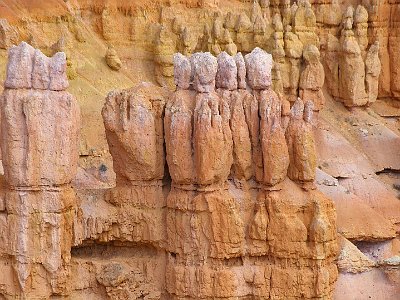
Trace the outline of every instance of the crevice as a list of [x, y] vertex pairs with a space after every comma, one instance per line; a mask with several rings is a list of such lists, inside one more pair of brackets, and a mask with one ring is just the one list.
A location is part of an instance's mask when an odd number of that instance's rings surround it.
[[400, 177], [400, 170], [396, 169], [389, 168], [385, 168], [379, 171], [375, 172], [376, 175], [387, 174], [399, 174]]
[[152, 245], [148, 244], [145, 245], [132, 242], [126, 242], [120, 243], [113, 242], [109, 243], [88, 243], [81, 246], [71, 248], [71, 256], [78, 258], [94, 258], [109, 259], [115, 257], [141, 257], [145, 258], [152, 257], [157, 257], [160, 251], [164, 252], [158, 249]]

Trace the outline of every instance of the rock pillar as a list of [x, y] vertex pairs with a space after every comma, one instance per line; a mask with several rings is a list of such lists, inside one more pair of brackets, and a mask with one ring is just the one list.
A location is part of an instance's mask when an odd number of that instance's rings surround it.
[[16, 297], [30, 299], [32, 293], [47, 298], [51, 295], [62, 295], [68, 287], [69, 262], [71, 254], [73, 217], [75, 208], [75, 195], [70, 183], [76, 174], [78, 159], [78, 139], [80, 124], [80, 115], [78, 103], [72, 95], [65, 91], [68, 86], [66, 71], [66, 55], [60, 52], [49, 58], [25, 43], [21, 43], [18, 47], [12, 47], [9, 51], [9, 59], [1, 109], [1, 145], [6, 185], [5, 198], [9, 233], [9, 253], [20, 289]]

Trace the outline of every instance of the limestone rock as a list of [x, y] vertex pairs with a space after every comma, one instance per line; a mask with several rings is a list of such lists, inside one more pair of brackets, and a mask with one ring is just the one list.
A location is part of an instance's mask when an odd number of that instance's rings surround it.
[[[80, 116], [78, 104], [73, 96], [66, 92], [31, 90], [5, 90], [3, 97], [2, 122], [2, 130], [3, 138], [1, 144], [4, 169], [7, 182], [13, 186], [48, 186], [65, 184], [72, 180], [76, 172], [78, 160], [78, 133], [80, 129], [79, 124]], [[26, 137], [26, 140], [18, 137], [19, 136]]]
[[368, 104], [375, 102], [378, 96], [379, 76], [381, 72], [381, 64], [379, 56], [379, 42], [375, 42], [374, 44], [370, 46], [369, 50], [368, 50], [365, 62], [366, 72], [366, 91], [368, 95]]
[[357, 39], [359, 45], [362, 52], [365, 52], [368, 45], [368, 13], [364, 6], [360, 5], [358, 5], [355, 11], [354, 18], [355, 35]]
[[339, 237], [340, 246], [341, 250], [338, 259], [338, 266], [341, 272], [352, 273], [360, 273], [370, 269], [376, 265], [376, 264], [361, 252], [357, 247], [344, 237]]
[[247, 84], [246, 83], [246, 68], [245, 61], [243, 56], [239, 51], [234, 57], [237, 67], [238, 75], [237, 73], [238, 88], [241, 89], [246, 89]]
[[247, 74], [247, 78], [249, 86], [253, 89], [256, 90], [266, 89], [271, 86], [272, 82], [271, 78], [272, 60], [272, 55], [267, 53], [263, 50], [259, 48], [255, 48], [251, 53], [246, 55], [245, 58]]
[[319, 42], [318, 36], [315, 32], [316, 22], [316, 17], [314, 13], [308, 0], [298, 1], [298, 7], [295, 12], [293, 20], [293, 24], [295, 32], [299, 37], [303, 44], [313, 44], [318, 46]]
[[34, 48], [23, 41], [18, 47], [15, 46], [9, 49], [9, 58], [7, 68], [7, 77], [4, 85], [7, 88], [12, 88], [16, 89], [21, 88], [32, 88], [32, 69], [33, 71], [32, 57], [34, 53]]
[[190, 87], [192, 70], [191, 67], [190, 60], [188, 59], [183, 55], [179, 53], [174, 55], [174, 78], [176, 86], [180, 89], [187, 89]]
[[281, 125], [282, 104], [275, 92], [269, 89], [261, 92], [260, 99], [259, 113], [261, 117], [260, 126], [260, 138], [262, 150], [264, 173], [262, 183], [269, 186], [272, 186], [284, 180], [287, 174], [289, 163], [289, 155], [285, 137], [284, 131]]
[[192, 69], [194, 76], [194, 89], [198, 92], [203, 93], [207, 93], [212, 92], [215, 88], [215, 78], [217, 71], [218, 67], [218, 63], [216, 58], [209, 53], [195, 53], [191, 58]]
[[247, 120], [245, 110], [255, 98], [246, 90], [241, 89], [232, 91], [229, 87], [237, 87], [237, 75], [236, 64], [233, 58], [229, 57], [231, 60], [231, 69], [226, 68], [225, 73], [230, 73], [223, 77], [231, 79], [231, 85], [221, 85], [217, 91], [221, 98], [229, 105], [230, 113], [230, 120], [229, 122], [232, 133], [233, 145], [233, 166], [232, 171], [235, 178], [242, 179], [249, 179], [253, 175], [252, 168], [252, 154], [249, 127], [249, 120]]
[[111, 47], [108, 48], [108, 49], [105, 57], [107, 65], [112, 69], [116, 71], [117, 71], [121, 68], [122, 64], [121, 60], [119, 58], [115, 49]]
[[238, 83], [237, 76], [238, 78], [238, 71], [236, 63], [234, 58], [226, 53], [227, 52], [223, 52], [217, 56], [218, 64], [218, 68], [216, 76], [216, 84], [217, 88], [221, 88], [229, 90], [233, 90], [237, 89]]
[[164, 172], [163, 126], [162, 116], [165, 104], [165, 100], [168, 94], [165, 90], [146, 83], [143, 83], [135, 88], [126, 90], [109, 92], [102, 113], [106, 129], [106, 134], [110, 149], [114, 162], [114, 169], [117, 174], [118, 181], [129, 181], [162, 179]]
[[164, 122], [166, 151], [169, 170], [172, 180], [178, 184], [194, 184], [196, 181], [192, 142], [193, 136], [193, 117], [195, 102], [195, 92], [192, 90], [188, 90], [191, 82], [192, 68], [190, 60], [181, 54], [175, 54], [174, 59], [174, 78], [178, 89], [167, 104], [165, 112]]
[[340, 97], [346, 106], [360, 106], [365, 105], [368, 101], [367, 95], [365, 89], [365, 65], [361, 55], [361, 51], [356, 39], [355, 39], [353, 35], [349, 35], [344, 37], [342, 45], [342, 53], [339, 62], [339, 85]]
[[12, 44], [16, 44], [19, 36], [18, 35], [17, 31], [8, 23], [7, 19], [0, 19], [0, 49], [5, 49], [9, 48]]
[[323, 66], [320, 61], [320, 55], [317, 47], [313, 45], [308, 45], [304, 50], [303, 56], [306, 63], [306, 65], [302, 72], [300, 76], [300, 96], [302, 99], [311, 100], [314, 104], [314, 110], [320, 110], [324, 104], [325, 100], [322, 90], [324, 84], [325, 78], [325, 74]]
[[201, 93], [196, 96], [196, 105], [194, 115], [194, 153], [198, 184], [205, 185], [224, 182], [228, 178], [233, 160], [232, 153], [232, 134], [229, 126], [230, 112], [228, 104], [215, 93]]
[[177, 90], [174, 94], [166, 107], [164, 121], [165, 134], [166, 154], [167, 161], [170, 174], [173, 181], [178, 184], [194, 184], [196, 181], [196, 172], [194, 163], [193, 148], [192, 144], [193, 138], [193, 119], [196, 95], [194, 91], [188, 90]]
[[[9, 61], [2, 107], [2, 129], [3, 139], [1, 143], [3, 162], [7, 183], [12, 186], [48, 186], [65, 184], [70, 182], [76, 173], [78, 156], [78, 137], [80, 117], [79, 107], [74, 97], [67, 92], [63, 91], [68, 85], [65, 72], [65, 55], [59, 52], [52, 58], [45, 57], [39, 50], [35, 50], [27, 44], [23, 43], [21, 45], [10, 49]], [[34, 88], [29, 90], [25, 88]]]
[[19, 294], [27, 298], [34, 298], [41, 295], [59, 294], [66, 293], [69, 274], [68, 269], [71, 257], [73, 215], [75, 211], [76, 202], [74, 190], [69, 186], [77, 171], [80, 122], [79, 107], [74, 97], [64, 90], [68, 85], [65, 72], [66, 60], [65, 54], [60, 52], [49, 58], [25, 43], [10, 49], [5, 89], [2, 96], [1, 115], [1, 126], [2, 138], [0, 142], [1, 146], [5, 180], [7, 184], [4, 193], [7, 215], [7, 226], [13, 229], [8, 231], [8, 245], [4, 252], [11, 257], [11, 263]]
[[[253, 96], [245, 90], [238, 90], [230, 94], [229, 105], [231, 114], [230, 121], [230, 127], [232, 132], [233, 146], [233, 173], [236, 178], [241, 179], [249, 179], [253, 176], [252, 155], [252, 148], [250, 130], [251, 122], [247, 118], [246, 110], [248, 111], [253, 102], [256, 101]], [[220, 97], [224, 98], [224, 94]]]
[[194, 35], [188, 27], [185, 27], [180, 35], [181, 43], [181, 50], [184, 55], [188, 55], [192, 54], [193, 51], [196, 46], [197, 41]]
[[303, 105], [303, 101], [299, 98], [292, 107], [291, 112], [291, 117], [286, 133], [286, 139], [288, 147], [290, 160], [288, 171], [288, 177], [294, 181], [303, 182], [313, 182], [315, 178], [316, 166], [316, 154], [315, 143], [312, 128], [313, 103], [310, 101], [306, 101]]
[[325, 54], [323, 62], [324, 66], [327, 88], [330, 93], [333, 97], [339, 97], [339, 56], [340, 46], [339, 41], [336, 37], [331, 34], [328, 34], [326, 44]]
[[238, 50], [242, 52], [250, 52], [252, 48], [252, 42], [251, 44], [252, 36], [252, 29], [253, 25], [250, 19], [246, 13], [242, 12], [239, 16], [237, 20], [237, 22], [235, 26], [236, 36], [236, 41], [238, 46]]
[[176, 51], [176, 44], [172, 37], [170, 32], [163, 26], [161, 26], [160, 30], [155, 43], [154, 50], [155, 72], [157, 82], [163, 87], [169, 87], [172, 91], [175, 87], [173, 77], [173, 56]]

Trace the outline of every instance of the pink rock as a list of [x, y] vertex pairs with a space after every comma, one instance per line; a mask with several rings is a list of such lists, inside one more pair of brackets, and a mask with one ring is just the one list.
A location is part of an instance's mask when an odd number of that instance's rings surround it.
[[50, 80], [49, 65], [49, 58], [44, 55], [40, 50], [36, 49], [34, 53], [33, 61], [32, 80], [32, 87], [35, 89], [40, 89], [45, 90], [49, 89]]
[[313, 182], [315, 178], [316, 168], [317, 167], [316, 154], [315, 141], [312, 126], [312, 119], [314, 107], [312, 101], [307, 101], [304, 103], [299, 97], [292, 108], [292, 114], [286, 133], [286, 138], [289, 151], [290, 161], [288, 172], [288, 177], [294, 181], [301, 182]]
[[57, 52], [50, 60], [50, 80], [49, 89], [55, 91], [61, 91], [66, 89], [69, 85], [68, 79], [66, 73], [66, 57], [65, 53], [61, 52]]
[[165, 100], [169, 96], [166, 90], [147, 83], [143, 83], [132, 89], [110, 92], [106, 99], [102, 112], [104, 122], [106, 131], [106, 135], [110, 150], [113, 157], [114, 169], [117, 175], [117, 181], [141, 181], [162, 179], [164, 175], [164, 139], [162, 114], [164, 110]]
[[245, 58], [247, 74], [247, 80], [250, 87], [255, 90], [265, 89], [272, 85], [271, 73], [273, 62], [272, 55], [257, 47], [251, 53], [246, 55]]
[[236, 63], [233, 57], [229, 55], [225, 52], [220, 53], [217, 58], [218, 64], [218, 68], [216, 78], [216, 84], [217, 88], [220, 88], [229, 90], [233, 90], [237, 89], [238, 84], [237, 77], [238, 72]]
[[183, 55], [179, 53], [178, 53], [174, 55], [174, 79], [176, 86], [180, 89], [189, 89], [190, 85], [192, 69], [191, 71], [191, 65], [189, 59]]
[[241, 89], [246, 89], [247, 84], [246, 83], [246, 67], [244, 58], [242, 54], [243, 53], [238, 52], [234, 57], [237, 67], [238, 75], [237, 73], [238, 88]]
[[32, 83], [31, 78], [33, 66], [32, 57], [35, 51], [35, 49], [28, 44], [23, 42], [18, 46], [14, 46], [9, 49], [9, 55], [7, 69], [6, 79], [4, 84], [5, 88], [17, 89], [22, 88], [32, 88]]
[[14, 90], [6, 89], [3, 95], [2, 117], [2, 134], [1, 145], [5, 178], [10, 186], [49, 186], [69, 183], [74, 177], [77, 167], [79, 153], [78, 148], [78, 138], [80, 126], [80, 115], [78, 103], [72, 95], [66, 92], [43, 91], [37, 90]]
[[215, 90], [215, 79], [217, 71], [218, 65], [217, 60], [212, 54], [208, 53], [198, 53], [194, 54], [191, 58], [191, 62], [193, 71], [194, 81], [194, 86], [195, 90], [201, 93], [207, 93], [211, 92]]
[[235, 178], [242, 179], [249, 179], [253, 176], [252, 155], [252, 147], [249, 128], [250, 126], [246, 117], [245, 111], [246, 107], [250, 107], [251, 103], [254, 99], [253, 95], [246, 90], [238, 90], [232, 91], [225, 89], [218, 89], [217, 92], [224, 101], [229, 104], [230, 114], [231, 112], [230, 121], [230, 125], [233, 141], [233, 149], [234, 165], [232, 171]]
[[48, 58], [39, 51], [41, 50], [36, 50], [31, 46], [23, 41], [19, 46], [13, 46], [9, 51], [9, 57], [7, 69], [7, 74], [5, 84], [5, 88], [15, 89], [30, 88], [45, 90], [48, 89], [54, 91], [64, 91], [69, 85], [66, 73], [66, 55], [62, 52], [56, 53], [52, 58]]

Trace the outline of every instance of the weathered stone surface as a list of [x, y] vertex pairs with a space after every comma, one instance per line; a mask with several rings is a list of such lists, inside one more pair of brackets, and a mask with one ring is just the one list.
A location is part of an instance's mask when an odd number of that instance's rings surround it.
[[272, 186], [284, 180], [287, 174], [289, 163], [289, 155], [284, 132], [281, 122], [282, 106], [281, 102], [275, 92], [269, 89], [261, 92], [260, 97], [259, 109], [260, 119], [260, 139], [262, 151], [264, 174], [262, 183], [266, 185]]
[[175, 83], [178, 89], [189, 89], [191, 81], [192, 70], [191, 67], [190, 60], [188, 59], [183, 55], [179, 53], [178, 53], [174, 55], [174, 77]]
[[[3, 139], [1, 144], [5, 177], [10, 186], [49, 186], [69, 183], [75, 175], [78, 161], [78, 139], [80, 114], [78, 104], [72, 95], [64, 91], [57, 91], [67, 87], [65, 69], [65, 55], [59, 52], [52, 58], [45, 57], [39, 50], [35, 50], [27, 44], [23, 43], [19, 46], [11, 48], [7, 72], [6, 89], [2, 97], [2, 129]], [[25, 88], [34, 88], [29, 91]]]
[[342, 45], [342, 53], [339, 62], [339, 85], [340, 97], [346, 106], [360, 106], [365, 105], [368, 101], [367, 95], [365, 89], [365, 65], [361, 55], [361, 50], [354, 36], [349, 36], [344, 38]]
[[[321, 53], [320, 62], [325, 66], [326, 86], [321, 88], [326, 98], [325, 108], [319, 111], [313, 123], [318, 138], [318, 167], [339, 179], [330, 178], [322, 184], [334, 200], [338, 214], [338, 230], [371, 258], [382, 262], [364, 272], [349, 274], [342, 268], [335, 298], [358, 299], [397, 299], [399, 283], [395, 255], [399, 255], [396, 234], [399, 221], [396, 174], [399, 168], [397, 122], [392, 107], [400, 99], [399, 36], [400, 13], [398, 0], [353, 2], [354, 9], [336, 1], [254, 1], [178, 0], [149, 2], [143, 1], [108, 1], [106, 5], [98, 1], [39, 1], [3, 0], [0, 18], [8, 19], [7, 27], [0, 20], [0, 44], [8, 48], [14, 43], [12, 33], [17, 31], [16, 40], [24, 39], [48, 53], [67, 50], [68, 79], [75, 78], [70, 87], [82, 105], [83, 131], [80, 162], [81, 180], [76, 186], [79, 190], [78, 209], [74, 221], [74, 246], [71, 250], [71, 277], [67, 280], [52, 278], [41, 264], [33, 264], [26, 285], [36, 287], [31, 293], [21, 293], [8, 250], [8, 220], [4, 202], [0, 201], [0, 298], [137, 299], [196, 299], [200, 298], [249, 299], [332, 299], [336, 268], [331, 255], [334, 242], [330, 239], [334, 210], [310, 197], [303, 201], [306, 193], [288, 179], [272, 186], [263, 183], [265, 165], [261, 137], [260, 95], [264, 90], [246, 89], [246, 72], [237, 75], [239, 91], [218, 89], [217, 94], [229, 107], [229, 125], [232, 135], [232, 163], [228, 177], [219, 184], [198, 185], [193, 144], [195, 91], [191, 89], [191, 74], [181, 86], [174, 79], [173, 54], [179, 52], [189, 56], [194, 52], [207, 51], [215, 55], [224, 52], [233, 55], [238, 51], [249, 53], [257, 46], [273, 55], [272, 87], [282, 103], [281, 127], [285, 131], [290, 119], [290, 107], [299, 97], [306, 101], [321, 98], [313, 87], [301, 89], [302, 73], [309, 68], [302, 46], [315, 45]], [[117, 187], [107, 191], [101, 190], [113, 185], [112, 159], [108, 152], [102, 121], [99, 115], [106, 91], [135, 85], [142, 81], [155, 81], [173, 90], [178, 85], [178, 93], [166, 97], [165, 115], [161, 117], [165, 127], [171, 127], [171, 134], [163, 130], [167, 164], [162, 179], [119, 181]], [[347, 66], [338, 64], [344, 54], [341, 46], [353, 33], [366, 67], [357, 71], [365, 73], [366, 106], [376, 98], [385, 104], [387, 117], [376, 116], [376, 106], [347, 109], [333, 100], [346, 101], [342, 96], [340, 74]], [[35, 52], [32, 57], [31, 88], [47, 92], [50, 84], [50, 63]], [[102, 52], [111, 43], [124, 59], [123, 72], [115, 72], [106, 65]], [[169, 213], [177, 216], [170, 233], [180, 241], [177, 248], [167, 248], [167, 217]], [[213, 207], [213, 217], [208, 206], [197, 212], [189, 206], [195, 197], [206, 199], [211, 193], [219, 198], [205, 201]], [[166, 207], [166, 199], [172, 190], [179, 205]], [[211, 247], [230, 258], [209, 257]], [[369, 56], [368, 48], [379, 41], [379, 52]], [[82, 175], [91, 173], [102, 180], [82, 181]], [[0, 51], [0, 62], [5, 66], [6, 51]], [[381, 71], [377, 77], [377, 57], [381, 65]], [[235, 241], [238, 235], [243, 238], [239, 247]], [[302, 78], [313, 78], [317, 73], [312, 73]], [[0, 82], [7, 78], [0, 72]], [[55, 281], [66, 288], [56, 287]]]
[[167, 87], [173, 90], [175, 87], [173, 77], [173, 56], [175, 52], [176, 47], [176, 43], [172, 38], [171, 33], [163, 26], [161, 26], [155, 44], [154, 54], [155, 68], [154, 70], [157, 82], [157, 83], [163, 87]]
[[14, 46], [9, 49], [9, 58], [7, 68], [7, 77], [4, 85], [6, 88], [15, 89], [31, 88], [38, 89], [48, 89], [54, 91], [62, 91], [69, 87], [68, 81], [66, 73], [66, 58], [65, 54], [61, 52], [57, 53], [51, 58], [45, 56], [38, 50], [36, 50], [31, 46], [23, 41], [19, 46]]
[[238, 86], [239, 89], [245, 89], [247, 85], [246, 82], [246, 68], [245, 61], [243, 55], [239, 52], [234, 56], [237, 67], [238, 72], [237, 76]]
[[144, 83], [133, 89], [112, 92], [108, 95], [102, 113], [106, 129], [106, 134], [110, 149], [114, 162], [114, 169], [117, 175], [118, 180], [122, 181], [127, 180], [129, 181], [162, 179], [164, 174], [164, 170], [163, 127], [162, 115], [164, 110], [165, 102], [168, 93], [163, 89], [147, 83]]
[[0, 19], [0, 48], [2, 49], [6, 49], [12, 45], [13, 44], [17, 43], [18, 35], [17, 31], [8, 23], [7, 19]]
[[122, 68], [122, 63], [120, 59], [117, 54], [116, 50], [114, 48], [110, 47], [109, 47], [105, 56], [106, 62], [109, 67], [114, 70], [117, 71]]
[[193, 140], [195, 164], [198, 184], [205, 185], [224, 182], [228, 178], [233, 160], [232, 153], [232, 134], [229, 126], [230, 112], [228, 104], [215, 93], [199, 93], [196, 97], [196, 105], [194, 113], [194, 138]]
[[334, 97], [339, 97], [339, 57], [340, 45], [339, 41], [336, 37], [331, 34], [328, 34], [325, 46], [325, 53], [323, 61], [326, 78], [327, 88], [330, 94]]
[[[248, 111], [254, 101], [255, 101], [254, 96], [245, 90], [239, 90], [230, 94], [229, 105], [231, 115], [230, 118], [230, 127], [232, 132], [233, 148], [233, 172], [235, 177], [239, 179], [250, 179], [254, 174], [252, 156], [252, 149], [250, 129], [250, 121], [247, 117], [246, 110]], [[224, 95], [221, 96], [225, 99]]]
[[302, 99], [307, 100], [311, 100], [314, 104], [314, 110], [320, 110], [325, 102], [325, 98], [323, 94], [322, 89], [325, 79], [325, 74], [323, 66], [320, 61], [320, 56], [319, 51], [317, 47], [313, 45], [308, 45], [304, 50], [303, 55], [306, 65], [300, 76], [300, 85], [299, 83], [300, 91], [299, 95]]
[[8, 231], [6, 247], [1, 251], [10, 257], [17, 290], [10, 293], [27, 298], [47, 297], [52, 294], [61, 294], [66, 292], [69, 273], [68, 265], [71, 257], [73, 217], [75, 213], [76, 201], [74, 192], [70, 184], [76, 173], [78, 161], [78, 147], [80, 124], [80, 113], [78, 104], [74, 97], [64, 90], [68, 85], [66, 77], [66, 58], [64, 53], [57, 53], [50, 59], [24, 42], [18, 46], [10, 49], [5, 90], [2, 95], [1, 116], [1, 141], [2, 159], [6, 184], [3, 191]]
[[217, 58], [218, 63], [218, 67], [216, 77], [216, 87], [229, 90], [236, 90], [238, 86], [238, 69], [234, 58], [225, 52], [220, 53]]
[[365, 62], [366, 70], [366, 91], [368, 95], [368, 103], [370, 104], [375, 102], [378, 96], [378, 91], [379, 77], [381, 70], [381, 63], [379, 57], [379, 42], [375, 42], [374, 44], [370, 46], [369, 50], [368, 50]]
[[166, 152], [166, 157], [170, 174], [173, 181], [179, 184], [194, 184], [196, 181], [196, 172], [194, 163], [193, 142], [193, 130], [194, 126], [193, 119], [196, 96], [195, 91], [185, 90], [177, 90], [174, 94], [166, 107], [164, 121]]
[[195, 53], [191, 58], [192, 69], [194, 76], [194, 89], [198, 92], [203, 93], [207, 93], [212, 92], [215, 88], [215, 79], [218, 67], [217, 59], [209, 53]]
[[306, 182], [314, 181], [316, 168], [316, 154], [315, 143], [312, 127], [313, 103], [309, 101], [304, 102], [299, 98], [292, 107], [291, 112], [291, 118], [286, 133], [286, 139], [288, 147], [290, 160], [288, 175], [293, 181]]
[[16, 46], [9, 48], [9, 58], [7, 68], [7, 77], [4, 84], [6, 88], [11, 88], [15, 89], [22, 88], [32, 88], [32, 72], [33, 68], [32, 57], [34, 54], [34, 48], [24, 42], [17, 47]]
[[346, 273], [361, 273], [370, 269], [376, 266], [376, 264], [361, 252], [357, 247], [344, 237], [340, 237], [339, 240], [341, 250], [338, 259], [338, 267], [341, 272]]
[[12, 186], [49, 186], [67, 184], [75, 177], [78, 161], [78, 135], [80, 128], [79, 124], [80, 116], [78, 104], [73, 96], [66, 92], [62, 92], [35, 90], [18, 90], [6, 89], [3, 95], [2, 116], [2, 130], [3, 137], [1, 144], [4, 170], [7, 183]]
[[357, 41], [360, 47], [361, 51], [365, 53], [366, 49], [368, 45], [368, 37], [367, 33], [368, 29], [368, 13], [365, 7], [361, 5], [358, 5], [354, 13], [354, 21], [355, 35], [357, 39]]
[[259, 48], [255, 48], [251, 53], [246, 55], [245, 58], [247, 74], [247, 81], [249, 85], [252, 89], [257, 90], [266, 89], [271, 86], [272, 82], [271, 79], [272, 59], [272, 55]]

